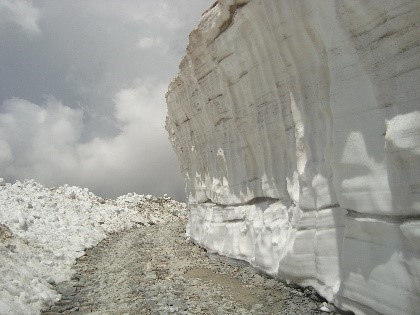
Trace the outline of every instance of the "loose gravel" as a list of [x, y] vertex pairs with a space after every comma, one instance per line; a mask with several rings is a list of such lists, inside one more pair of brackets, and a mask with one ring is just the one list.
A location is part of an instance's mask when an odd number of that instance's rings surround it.
[[323, 303], [313, 291], [296, 289], [286, 286], [281, 282], [258, 273], [246, 263], [232, 260], [211, 254], [186, 239], [184, 230], [186, 222], [181, 220], [164, 224], [140, 227], [111, 235], [95, 247], [86, 251], [85, 255], [79, 258], [74, 268], [75, 272], [71, 280], [56, 285], [55, 288], [62, 296], [61, 300], [47, 310], [43, 314], [196, 314], [337, 314], [320, 311], [323, 306], [332, 309], [331, 305]]

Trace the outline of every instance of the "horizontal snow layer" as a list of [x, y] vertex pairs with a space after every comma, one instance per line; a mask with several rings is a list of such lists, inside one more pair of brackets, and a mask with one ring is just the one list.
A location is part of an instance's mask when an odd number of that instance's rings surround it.
[[330, 301], [357, 313], [412, 314], [420, 309], [420, 91], [420, 2], [413, 0], [332, 1], [221, 0], [204, 14], [198, 28], [191, 33], [187, 54], [181, 62], [179, 76], [172, 81], [167, 94], [168, 114], [166, 127], [184, 173], [190, 210], [189, 233], [201, 245], [225, 255], [245, 260], [268, 273], [305, 285], [313, 286]]

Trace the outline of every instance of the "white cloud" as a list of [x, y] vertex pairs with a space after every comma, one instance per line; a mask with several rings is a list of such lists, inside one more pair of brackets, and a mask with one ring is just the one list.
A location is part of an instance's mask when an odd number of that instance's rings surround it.
[[[166, 86], [152, 82], [139, 81], [134, 88], [120, 90], [115, 96], [115, 118], [121, 131], [117, 136], [109, 138], [96, 138], [86, 143], [81, 142], [81, 136], [83, 129], [83, 112], [79, 109], [73, 109], [50, 97], [41, 105], [34, 104], [25, 100], [15, 98], [5, 101], [0, 112], [0, 148], [3, 152], [0, 156], [0, 168], [5, 173], [0, 176], [15, 178], [35, 178], [48, 185], [59, 185], [64, 179], [70, 183], [84, 184], [101, 194], [113, 196], [127, 192], [127, 189], [135, 187], [139, 193], [165, 194], [177, 182], [182, 187], [178, 166], [177, 166], [163, 125], [166, 112], [163, 97]], [[178, 191], [178, 198], [183, 192]]]
[[143, 82], [142, 85], [138, 85], [134, 88], [121, 90], [115, 97], [115, 116], [121, 131], [119, 135], [110, 139], [97, 138], [90, 142], [79, 146], [79, 153], [83, 162], [84, 172], [89, 175], [87, 179], [95, 178], [107, 182], [110, 178], [119, 179], [122, 185], [135, 182], [146, 182], [151, 186], [164, 186], [165, 181], [171, 181], [178, 176], [179, 170], [172, 158], [172, 151], [163, 126], [165, 114], [165, 108], [163, 96], [166, 87], [162, 85], [154, 85], [149, 82]]
[[141, 37], [138, 43], [138, 47], [141, 49], [148, 49], [157, 47], [162, 46], [162, 40], [159, 38], [145, 37]]
[[13, 158], [10, 146], [9, 145], [5, 140], [0, 139], [0, 165], [4, 164], [9, 163], [11, 162]]
[[103, 5], [103, 0], [94, 0], [84, 3], [84, 5], [104, 16], [109, 16], [113, 18], [119, 16], [132, 23], [143, 24], [148, 24], [154, 26], [164, 27], [170, 29], [178, 29], [185, 24], [185, 19], [180, 18], [178, 8], [187, 7], [187, 3], [191, 8], [191, 0], [185, 0], [178, 1], [166, 0], [141, 1], [137, 0], [113, 1], [108, 1], [106, 5]]
[[49, 177], [56, 176], [58, 181], [70, 171], [77, 167], [77, 156], [74, 146], [80, 138], [83, 124], [83, 117], [82, 112], [65, 106], [50, 96], [42, 106], [37, 105], [21, 99], [15, 98], [5, 101], [0, 112], [0, 137], [3, 147], [10, 149], [7, 158], [0, 159], [0, 168], [5, 176], [20, 177], [31, 177], [44, 179], [53, 184], [58, 182]]
[[13, 22], [23, 28], [23, 30], [30, 34], [37, 34], [41, 33], [38, 23], [40, 16], [39, 10], [33, 5], [32, 1], [24, 0], [0, 0], [0, 17], [5, 21]]
[[[213, 0], [123, 0], [108, 0], [105, 6], [103, 0], [77, 1], [73, 0], [47, 1], [0, 0], [0, 62], [2, 69], [0, 74], [0, 176], [10, 181], [27, 178], [33, 178], [47, 185], [57, 186], [66, 183], [85, 186], [102, 195], [112, 196], [133, 191], [141, 193], [161, 194], [166, 192], [178, 198], [184, 198], [184, 185], [181, 178], [179, 165], [168, 140], [164, 125], [166, 108], [164, 94], [170, 81], [177, 73], [179, 63], [185, 51], [189, 33], [197, 23], [201, 13], [210, 6]], [[17, 36], [16, 29], [21, 29], [30, 34], [43, 34], [34, 41], [32, 36]], [[51, 98], [43, 100], [43, 94], [51, 94], [61, 101]]]

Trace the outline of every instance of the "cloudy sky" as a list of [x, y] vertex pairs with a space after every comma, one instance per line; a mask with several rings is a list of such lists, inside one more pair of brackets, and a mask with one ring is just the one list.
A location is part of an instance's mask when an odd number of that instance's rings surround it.
[[184, 186], [179, 166], [164, 129], [166, 110], [164, 95], [171, 79], [176, 75], [179, 62], [185, 51], [189, 32], [197, 25], [202, 12], [213, 4], [214, 0], [41, 0], [34, 1], [17, 0], [0, 0], [0, 176], [11, 182], [17, 179], [33, 178], [48, 186], [57, 186], [65, 183], [86, 187], [100, 195], [113, 197], [130, 192], [160, 194], [167, 193], [178, 199], [184, 199]]

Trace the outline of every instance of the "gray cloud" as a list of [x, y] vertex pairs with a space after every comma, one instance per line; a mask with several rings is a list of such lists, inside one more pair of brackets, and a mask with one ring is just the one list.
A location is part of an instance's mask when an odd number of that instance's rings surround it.
[[23, 0], [0, 0], [0, 21], [6, 22], [10, 22], [14, 23], [22, 28], [26, 32], [31, 35], [35, 35], [41, 33], [38, 25], [39, 15], [40, 17], [39, 11], [31, 2]]
[[[166, 111], [164, 97], [169, 80], [176, 75], [178, 64], [185, 50], [189, 32], [198, 22], [200, 15], [213, 2], [206, 0], [194, 1], [144, 0], [106, 1], [61, 1], [41, 0], [36, 2], [18, 1], [29, 9], [20, 9], [25, 13], [1, 22], [0, 40], [3, 44], [0, 48], [0, 175], [10, 180], [34, 178], [47, 185], [59, 185], [65, 183], [87, 186], [97, 193], [107, 196], [114, 196], [131, 191], [156, 194], [169, 193], [179, 199], [183, 198], [183, 184], [178, 165], [164, 130], [164, 119]], [[0, 0], [0, 17], [15, 9], [10, 9], [12, 1]]]

